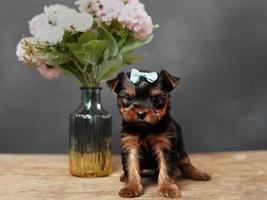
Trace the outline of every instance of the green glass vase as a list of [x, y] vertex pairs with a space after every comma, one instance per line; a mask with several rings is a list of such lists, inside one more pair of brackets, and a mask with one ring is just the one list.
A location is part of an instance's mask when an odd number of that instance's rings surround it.
[[112, 154], [111, 149], [112, 127], [112, 120], [111, 115], [103, 109], [101, 103], [100, 99], [101, 99], [100, 93], [102, 88], [98, 87], [81, 87], [81, 104], [77, 110], [74, 113], [70, 114], [70, 127], [69, 150], [69, 165], [70, 173], [75, 176], [86, 177], [91, 177], [106, 176], [110, 174], [112, 170], [112, 165], [111, 158]]

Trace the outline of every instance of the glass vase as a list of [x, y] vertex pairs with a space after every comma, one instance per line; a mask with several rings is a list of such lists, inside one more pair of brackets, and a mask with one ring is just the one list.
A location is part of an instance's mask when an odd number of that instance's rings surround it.
[[83, 87], [81, 90], [81, 103], [79, 107], [75, 112], [70, 115], [70, 127], [69, 150], [69, 165], [70, 173], [75, 176], [86, 177], [91, 177], [106, 176], [110, 174], [112, 170], [112, 166], [111, 157], [112, 155], [111, 150], [112, 122], [111, 115], [102, 108], [101, 101], [100, 93], [102, 88], [98, 87], [91, 87], [87, 88]]

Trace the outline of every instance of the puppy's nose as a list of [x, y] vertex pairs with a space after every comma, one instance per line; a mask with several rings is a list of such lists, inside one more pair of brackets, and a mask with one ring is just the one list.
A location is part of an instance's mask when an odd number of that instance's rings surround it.
[[144, 119], [146, 117], [147, 113], [145, 112], [141, 112], [141, 111], [137, 113], [137, 117], [140, 119]]

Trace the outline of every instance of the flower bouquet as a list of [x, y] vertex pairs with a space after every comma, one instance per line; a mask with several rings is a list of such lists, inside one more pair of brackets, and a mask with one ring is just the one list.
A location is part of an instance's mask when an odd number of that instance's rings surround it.
[[133, 51], [137, 48], [150, 42], [153, 37], [152, 32], [154, 27], [151, 18], [146, 12], [143, 4], [136, 0], [79, 0], [74, 3], [79, 6], [79, 12], [64, 5], [53, 5], [44, 7], [44, 12], [32, 18], [29, 22], [29, 28], [32, 36], [22, 38], [18, 44], [16, 53], [20, 61], [38, 70], [45, 78], [50, 79], [56, 78], [63, 72], [74, 77], [80, 82], [82, 94], [82, 98], [80, 106], [75, 112], [70, 115], [70, 138], [69, 143], [70, 171], [71, 175], [92, 177], [97, 176], [105, 176], [111, 174], [111, 115], [102, 108], [100, 100], [100, 83], [122, 69], [122, 67], [135, 61], [143, 57], [134, 55]]
[[152, 32], [154, 27], [151, 18], [145, 10], [144, 5], [137, 0], [79, 0], [74, 3], [79, 6], [79, 11], [63, 5], [53, 5], [44, 7], [44, 12], [32, 18], [29, 22], [29, 28], [32, 36], [22, 38], [18, 44], [16, 53], [19, 60], [36, 69], [47, 79], [52, 79], [57, 78], [61, 73], [73, 75], [80, 83], [82, 87], [94, 87], [99, 85], [101, 81], [106, 80], [116, 72], [121, 70], [123, 66], [130, 64], [143, 57], [132, 54], [135, 49], [150, 42], [153, 37]]

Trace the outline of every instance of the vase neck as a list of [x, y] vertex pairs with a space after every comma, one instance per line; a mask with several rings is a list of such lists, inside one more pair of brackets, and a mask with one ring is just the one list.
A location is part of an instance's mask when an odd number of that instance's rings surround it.
[[81, 90], [81, 105], [86, 107], [88, 109], [94, 108], [101, 109], [101, 94], [100, 92], [102, 88], [98, 87], [87, 87], [89, 88], [82, 87]]

